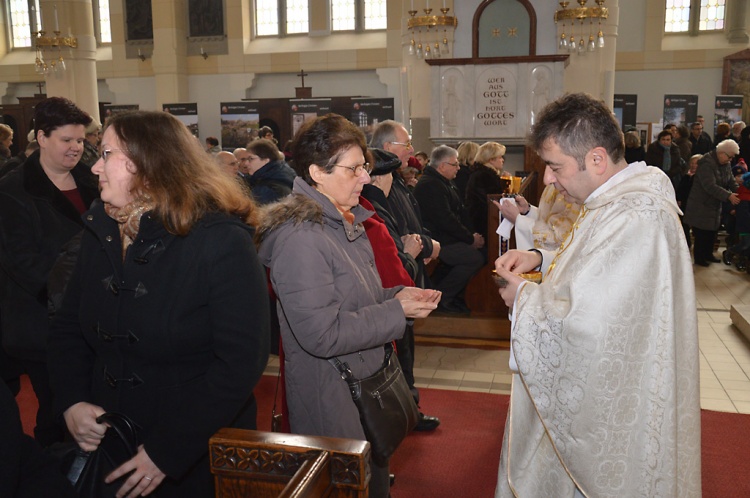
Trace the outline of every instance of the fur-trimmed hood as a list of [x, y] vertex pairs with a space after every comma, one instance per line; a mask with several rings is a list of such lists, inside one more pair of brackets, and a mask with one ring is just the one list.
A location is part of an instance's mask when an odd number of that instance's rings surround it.
[[342, 215], [325, 195], [306, 183], [302, 178], [297, 177], [294, 181], [293, 194], [275, 203], [262, 207], [259, 216], [260, 220], [255, 235], [255, 241], [262, 263], [268, 267], [272, 258], [274, 245], [277, 243], [276, 239], [285, 226], [298, 226], [305, 223], [309, 223], [337, 231], [341, 231], [343, 241], [353, 241], [365, 234], [363, 222], [375, 213], [360, 206], [355, 206], [351, 211], [355, 216], [353, 225], [344, 220]]
[[259, 208], [259, 217], [260, 221], [257, 227], [255, 235], [255, 240], [256, 246], [259, 246], [269, 234], [287, 222], [297, 225], [303, 222], [311, 222], [319, 224], [323, 224], [323, 209], [321, 205], [303, 194], [295, 193], [278, 202], [265, 206]]

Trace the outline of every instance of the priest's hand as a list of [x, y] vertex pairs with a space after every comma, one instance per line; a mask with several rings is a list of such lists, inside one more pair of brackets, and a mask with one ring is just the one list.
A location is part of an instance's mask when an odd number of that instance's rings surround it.
[[542, 264], [541, 254], [536, 251], [528, 251], [510, 250], [495, 260], [495, 269], [499, 273], [501, 268], [507, 271], [515, 273], [525, 273], [534, 270]]
[[496, 274], [507, 281], [506, 285], [499, 288], [499, 294], [508, 308], [512, 310], [517, 292], [518, 288], [525, 280], [512, 272], [501, 266], [498, 266], [496, 261]]

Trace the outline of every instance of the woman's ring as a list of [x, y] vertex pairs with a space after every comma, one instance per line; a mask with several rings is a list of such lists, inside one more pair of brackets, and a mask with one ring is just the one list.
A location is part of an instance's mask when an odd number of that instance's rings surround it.
[[148, 476], [144, 476], [144, 480], [145, 479], [149, 481], [152, 481], [152, 478]]

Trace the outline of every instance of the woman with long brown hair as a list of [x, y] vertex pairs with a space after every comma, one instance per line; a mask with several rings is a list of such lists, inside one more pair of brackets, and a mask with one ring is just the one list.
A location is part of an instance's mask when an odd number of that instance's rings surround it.
[[63, 414], [68, 429], [83, 451], [95, 450], [107, 429], [95, 419], [107, 410], [123, 413], [140, 426], [141, 445], [137, 454], [106, 477], [122, 496], [214, 496], [208, 462], [207, 439], [222, 426], [255, 428], [256, 406], [252, 391], [264, 368], [268, 354], [268, 302], [264, 273], [253, 247], [251, 223], [255, 215], [254, 205], [234, 180], [221, 173], [182, 123], [168, 113], [140, 111], [115, 115], [109, 119], [102, 138], [101, 157], [91, 170], [98, 175], [102, 201], [84, 214], [85, 228], [79, 259], [50, 338], [50, 369], [58, 412]]

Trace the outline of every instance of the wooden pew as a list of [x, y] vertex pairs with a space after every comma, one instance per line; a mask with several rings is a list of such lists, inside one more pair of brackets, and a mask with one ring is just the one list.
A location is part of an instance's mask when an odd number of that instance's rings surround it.
[[281, 433], [222, 428], [209, 441], [210, 468], [215, 480], [217, 498], [316, 498], [320, 497], [343, 498], [367, 498], [370, 476], [370, 446], [367, 441], [294, 435]]
[[[497, 288], [491, 278], [491, 273], [494, 268], [494, 261], [499, 253], [498, 237], [494, 234], [499, 224], [499, 212], [491, 203], [488, 207], [488, 241], [487, 239], [488, 262], [470, 281], [466, 288], [465, 297], [467, 305], [472, 311], [471, 316], [450, 316], [434, 314], [425, 319], [416, 319], [414, 327], [415, 334], [421, 336], [436, 336], [467, 339], [510, 340], [510, 325], [507, 308], [499, 297]], [[537, 172], [524, 196], [531, 204], [536, 205], [543, 190], [543, 176], [545, 165], [538, 156], [529, 146], [524, 149], [524, 170], [530, 174]], [[515, 247], [515, 241], [511, 238], [511, 247]], [[491, 194], [489, 198], [500, 197]]]

